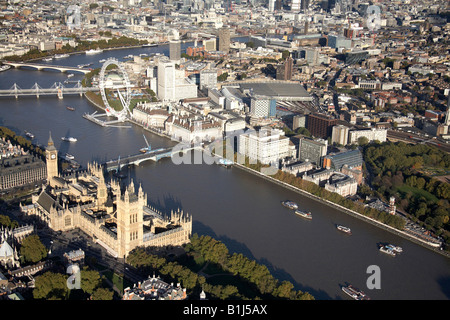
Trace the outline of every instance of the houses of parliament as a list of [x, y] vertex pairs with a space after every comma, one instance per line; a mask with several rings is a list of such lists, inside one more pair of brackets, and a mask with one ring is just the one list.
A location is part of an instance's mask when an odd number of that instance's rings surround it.
[[60, 175], [58, 171], [58, 152], [50, 135], [46, 151], [47, 181], [40, 192], [32, 196], [32, 204], [27, 206], [21, 206], [22, 211], [27, 215], [36, 215], [55, 231], [66, 231], [78, 228], [93, 238], [95, 242], [101, 245], [112, 255], [116, 257], [126, 257], [135, 247], [162, 246], [178, 246], [189, 242], [192, 230], [192, 217], [180, 211], [171, 212], [170, 216], [165, 216], [147, 205], [147, 196], [140, 185], [137, 191], [133, 182], [122, 188], [118, 182], [113, 180], [107, 185], [103, 173], [103, 168], [97, 164], [88, 164], [87, 169], [66, 175]]

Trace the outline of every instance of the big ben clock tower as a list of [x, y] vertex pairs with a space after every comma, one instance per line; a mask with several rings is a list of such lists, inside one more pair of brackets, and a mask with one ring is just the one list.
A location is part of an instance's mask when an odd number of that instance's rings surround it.
[[47, 174], [47, 181], [50, 185], [53, 177], [58, 176], [58, 163], [57, 156], [58, 152], [54, 145], [50, 132], [48, 143], [46, 150], [46, 154]]

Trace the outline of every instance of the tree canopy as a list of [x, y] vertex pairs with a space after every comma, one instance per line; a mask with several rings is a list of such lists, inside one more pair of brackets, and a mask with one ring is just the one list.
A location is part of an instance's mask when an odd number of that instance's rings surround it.
[[20, 253], [24, 261], [34, 263], [38, 262], [47, 257], [47, 249], [41, 241], [38, 235], [30, 235], [23, 240], [21, 244]]

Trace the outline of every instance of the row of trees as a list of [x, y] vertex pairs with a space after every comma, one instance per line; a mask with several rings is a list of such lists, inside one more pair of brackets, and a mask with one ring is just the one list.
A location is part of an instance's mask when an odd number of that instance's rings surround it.
[[48, 51], [42, 51], [38, 49], [33, 49], [21, 56], [15, 55], [4, 57], [5, 60], [12, 61], [25, 61], [35, 59], [43, 58], [50, 55], [67, 53], [80, 52], [98, 48], [103, 49], [126, 47], [135, 46], [139, 46], [144, 44], [148, 44], [148, 40], [139, 40], [131, 38], [124, 36], [119, 37], [113, 37], [109, 40], [87, 41], [77, 40], [77, 46], [73, 47], [68, 44], [64, 45], [61, 49], [57, 49]]
[[385, 175], [388, 171], [393, 172], [401, 171], [406, 172], [416, 172], [422, 169], [431, 167], [436, 168], [440, 168], [446, 170], [450, 169], [450, 155], [434, 147], [423, 144], [418, 144], [414, 145], [401, 142], [394, 143], [390, 142], [386, 142], [381, 144], [371, 145], [364, 149], [364, 160], [374, 176]]
[[310, 300], [314, 298], [308, 293], [294, 290], [293, 284], [287, 281], [280, 281], [273, 277], [268, 269], [265, 265], [259, 264], [257, 262], [246, 257], [242, 254], [234, 253], [231, 256], [225, 245], [221, 242], [209, 236], [199, 236], [195, 234], [191, 237], [191, 242], [187, 246], [187, 250], [197, 252], [207, 261], [218, 265], [225, 271], [239, 277], [247, 282], [259, 292], [262, 298], [301, 300]]
[[23, 147], [25, 151], [29, 151], [32, 153], [37, 155], [43, 159], [45, 158], [45, 151], [39, 147], [34, 145], [31, 141], [26, 138], [16, 134], [15, 132], [10, 129], [6, 127], [0, 127], [0, 137], [10, 141], [13, 145], [19, 145]]
[[103, 300], [112, 300], [114, 293], [113, 291], [104, 287], [102, 282], [104, 281], [98, 271], [88, 269], [88, 267], [84, 267], [81, 271], [81, 282], [80, 289], [76, 289], [70, 290], [67, 285], [67, 280], [69, 276], [61, 273], [48, 271], [40, 275], [35, 278], [35, 287], [33, 291], [33, 299], [56, 300], [80, 299]]
[[241, 254], [230, 254], [227, 248], [223, 243], [208, 236], [199, 236], [195, 234], [191, 237], [191, 242], [184, 247], [189, 257], [200, 257], [199, 260], [215, 266], [219, 271], [230, 277], [234, 277], [233, 283], [243, 283], [246, 287], [250, 287], [254, 293], [245, 293], [238, 289], [239, 285], [223, 284], [215, 284], [208, 281], [204, 276], [192, 271], [192, 265], [188, 268], [189, 262], [184, 265], [177, 262], [168, 261], [164, 258], [151, 254], [145, 248], [138, 248], [131, 252], [127, 259], [129, 264], [148, 274], [155, 271], [159, 273], [173, 281], [181, 282], [184, 287], [192, 292], [199, 292], [202, 290], [206, 292], [210, 298], [223, 300], [230, 299], [247, 299], [251, 298], [282, 299], [314, 299], [310, 294], [293, 290], [293, 285], [286, 281], [280, 282], [271, 275], [267, 267], [247, 258]]

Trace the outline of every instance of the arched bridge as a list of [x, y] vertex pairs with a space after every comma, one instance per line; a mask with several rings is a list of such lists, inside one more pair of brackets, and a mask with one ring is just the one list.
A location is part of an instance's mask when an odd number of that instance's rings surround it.
[[150, 160], [156, 162], [163, 158], [168, 158], [172, 157], [172, 155], [180, 152], [185, 153], [192, 150], [197, 149], [201, 149], [203, 148], [200, 146], [189, 147], [185, 146], [181, 148], [177, 147], [171, 148], [163, 148], [157, 149], [144, 153], [137, 154], [129, 156], [108, 161], [103, 164], [107, 172], [114, 171], [120, 171], [120, 169], [128, 165], [134, 165], [138, 166], [142, 162]]
[[9, 65], [15, 68], [26, 67], [34, 68], [35, 69], [40, 71], [41, 70], [47, 69], [52, 70], [56, 70], [62, 72], [66, 72], [70, 71], [75, 72], [80, 72], [85, 74], [89, 73], [92, 69], [74, 67], [68, 66], [63, 66], [44, 64], [35, 63], [15, 62], [11, 62], [3, 61], [4, 66], [5, 65]]

